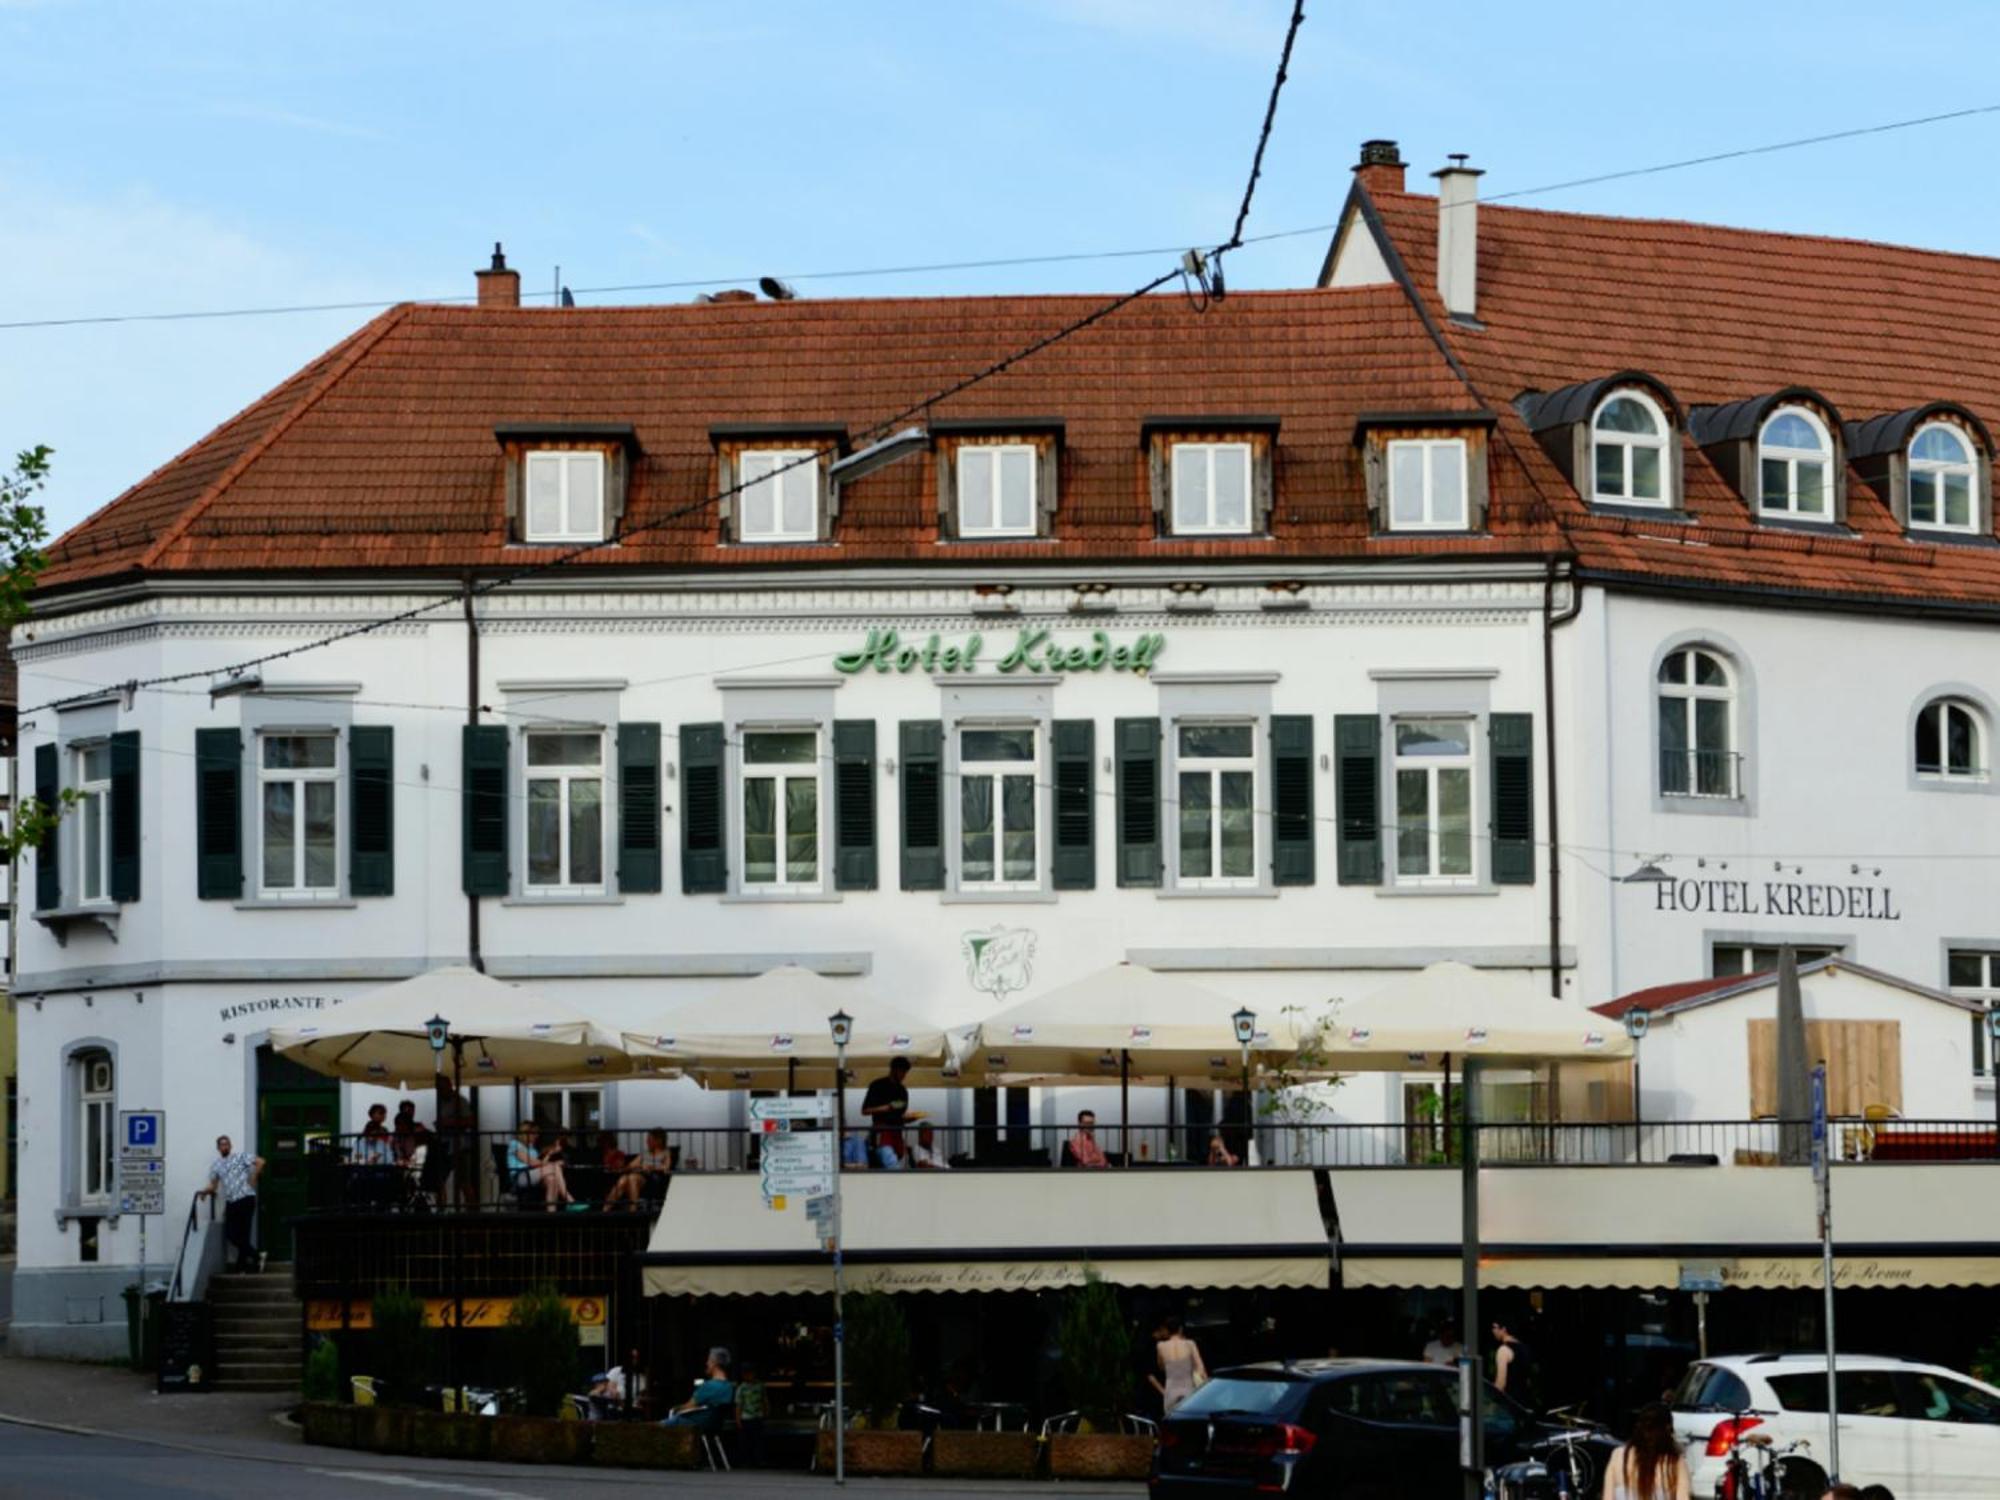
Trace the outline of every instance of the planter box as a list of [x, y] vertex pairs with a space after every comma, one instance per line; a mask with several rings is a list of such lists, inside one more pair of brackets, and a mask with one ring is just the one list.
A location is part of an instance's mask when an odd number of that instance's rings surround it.
[[1050, 1476], [1057, 1479], [1105, 1479], [1144, 1480], [1149, 1474], [1155, 1443], [1152, 1437], [1142, 1435], [1054, 1435], [1049, 1440]]
[[[923, 1438], [921, 1432], [894, 1430], [850, 1430], [845, 1437], [845, 1472], [855, 1475], [916, 1476], [923, 1473]], [[821, 1430], [817, 1437], [817, 1468], [823, 1475], [832, 1476], [835, 1468], [835, 1433]]]
[[475, 1416], [419, 1411], [414, 1414], [412, 1428], [413, 1452], [420, 1457], [443, 1459], [481, 1460], [490, 1457], [491, 1441], [490, 1419]]
[[300, 1410], [300, 1422], [304, 1441], [309, 1444], [346, 1449], [354, 1447], [357, 1408], [342, 1404], [313, 1402], [305, 1404]]
[[413, 1433], [415, 1412], [408, 1408], [376, 1406], [354, 1408], [354, 1447], [374, 1452], [395, 1455], [409, 1455], [413, 1449]]
[[581, 1464], [589, 1461], [592, 1423], [513, 1416], [491, 1418], [474, 1418], [492, 1428], [490, 1457], [498, 1461], [529, 1464]]
[[1033, 1479], [1036, 1475], [1040, 1444], [1033, 1433], [938, 1430], [934, 1435], [931, 1456], [933, 1474], [942, 1477]]
[[701, 1460], [697, 1434], [691, 1427], [664, 1427], [652, 1421], [611, 1421], [593, 1424], [592, 1459], [594, 1465], [654, 1469], [692, 1469], [700, 1466]]

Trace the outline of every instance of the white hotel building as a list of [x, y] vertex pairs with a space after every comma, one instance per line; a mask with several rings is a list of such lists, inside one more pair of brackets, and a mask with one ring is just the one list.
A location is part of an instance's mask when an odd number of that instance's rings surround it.
[[[1641, 988], [1762, 966], [1787, 941], [1975, 1000], [2000, 982], [1999, 807], [1990, 773], [2000, 667], [2000, 567], [1988, 423], [2000, 419], [2000, 263], [1844, 242], [1470, 206], [1405, 193], [1393, 147], [1371, 142], [1318, 284], [1191, 305], [1152, 297], [920, 416], [921, 452], [841, 485], [809, 454], [848, 452], [877, 421], [1090, 309], [1066, 297], [761, 302], [743, 294], [680, 307], [521, 308], [513, 271], [481, 271], [479, 306], [393, 308], [63, 538], [14, 649], [21, 671], [23, 794], [81, 798], [22, 876], [19, 1348], [96, 1355], [122, 1347], [116, 1297], [139, 1261], [139, 1221], [118, 1211], [108, 1129], [119, 1108], [167, 1110], [170, 1214], [149, 1226], [159, 1263], [222, 1131], [270, 1156], [265, 1229], [304, 1206], [304, 1141], [358, 1125], [370, 1091], [302, 1076], [259, 1047], [274, 1024], [469, 956], [602, 1017], [642, 1027], [675, 1003], [790, 960], [948, 1022], [1125, 959], [1185, 974], [1263, 1013], [1355, 996], [1435, 959], [1527, 972], [1577, 1010]], [[639, 1079], [558, 1092], [482, 1090], [486, 1128], [527, 1106], [573, 1127], [741, 1123], [743, 1098]], [[1972, 1024], [1953, 1011], [1954, 1062], [1899, 1079], [1903, 1114], [1979, 1117]], [[952, 1122], [1068, 1119], [1075, 1098], [950, 1099]], [[1407, 1105], [1395, 1082], [1342, 1088], [1344, 1118], [1395, 1123]], [[1476, 173], [1445, 172], [1445, 199], [1469, 203]], [[1647, 1118], [1671, 1118], [1686, 1101], [1648, 1090]], [[1671, 883], [1621, 882], [1651, 860]]]

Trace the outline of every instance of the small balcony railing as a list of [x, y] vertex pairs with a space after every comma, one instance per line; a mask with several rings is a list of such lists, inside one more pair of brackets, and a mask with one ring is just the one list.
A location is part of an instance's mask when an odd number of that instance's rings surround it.
[[1674, 797], [1733, 799], [1742, 796], [1742, 753], [1731, 750], [1699, 749], [1663, 749], [1660, 753], [1660, 787], [1662, 795]]

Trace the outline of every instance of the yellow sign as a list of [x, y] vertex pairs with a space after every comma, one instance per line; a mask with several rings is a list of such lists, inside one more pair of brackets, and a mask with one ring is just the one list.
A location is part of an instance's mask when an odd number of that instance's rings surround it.
[[[467, 1329], [496, 1329], [504, 1327], [516, 1299], [509, 1297], [467, 1297], [457, 1304], [463, 1311], [457, 1325]], [[602, 1329], [606, 1321], [606, 1307], [603, 1298], [570, 1296], [563, 1299], [575, 1323], [583, 1330]], [[314, 1299], [307, 1303], [307, 1328], [316, 1331], [335, 1331], [343, 1328], [342, 1307], [338, 1299]], [[425, 1322], [428, 1327], [447, 1328], [454, 1326], [454, 1301], [447, 1298], [429, 1298], [424, 1301]], [[371, 1304], [366, 1301], [350, 1302], [345, 1326], [351, 1329], [366, 1329], [372, 1326]]]

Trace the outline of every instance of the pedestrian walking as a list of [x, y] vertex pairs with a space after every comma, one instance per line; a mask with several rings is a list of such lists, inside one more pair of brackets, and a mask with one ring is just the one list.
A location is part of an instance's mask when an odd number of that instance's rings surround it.
[[1654, 1403], [1637, 1412], [1629, 1442], [1614, 1451], [1607, 1463], [1602, 1500], [1691, 1500], [1691, 1476], [1667, 1408]]
[[1193, 1340], [1185, 1336], [1182, 1318], [1170, 1315], [1163, 1320], [1166, 1337], [1157, 1344], [1156, 1352], [1159, 1374], [1151, 1383], [1160, 1394], [1164, 1416], [1171, 1416], [1177, 1407], [1207, 1380], [1207, 1373], [1198, 1347]]
[[231, 1268], [240, 1272], [261, 1269], [263, 1258], [254, 1245], [258, 1182], [266, 1162], [260, 1157], [236, 1151], [230, 1138], [225, 1135], [216, 1139], [216, 1156], [210, 1164], [208, 1185], [200, 1192], [213, 1201], [220, 1193], [224, 1206], [224, 1230], [226, 1245], [235, 1254]]
[[1491, 1323], [1491, 1334], [1496, 1346], [1494, 1386], [1539, 1416], [1542, 1410], [1540, 1361], [1533, 1347], [1515, 1335], [1504, 1321], [1496, 1319]]

